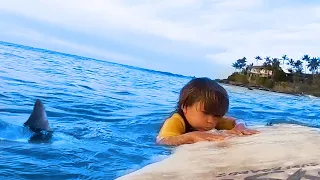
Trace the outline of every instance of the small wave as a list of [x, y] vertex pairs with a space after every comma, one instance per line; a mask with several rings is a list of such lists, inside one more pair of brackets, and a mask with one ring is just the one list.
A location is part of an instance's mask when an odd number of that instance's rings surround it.
[[0, 121], [0, 139], [3, 141], [14, 141], [27, 142], [30, 137], [31, 137], [32, 133], [24, 127], [11, 124], [9, 124], [3, 121]]
[[75, 138], [67, 135], [58, 131], [53, 133], [53, 137], [44, 135], [42, 136], [35, 136], [35, 134], [30, 130], [26, 127], [7, 123], [8, 122], [2, 121], [0, 119], [0, 140], [3, 141], [21, 142], [28, 143], [26, 142], [39, 143], [56, 143], [67, 142], [71, 142], [75, 140]]
[[122, 95], [132, 96], [136, 94], [133, 93], [128, 91], [117, 91], [119, 92], [115, 92], [115, 94]]
[[88, 90], [92, 90], [93, 92], [94, 89], [88, 86], [84, 85], [77, 85], [83, 88]]
[[15, 58], [19, 58], [24, 59], [24, 58], [25, 57], [21, 56], [11, 53], [2, 53], [2, 55], [6, 57], [10, 57], [11, 59], [11, 57]]

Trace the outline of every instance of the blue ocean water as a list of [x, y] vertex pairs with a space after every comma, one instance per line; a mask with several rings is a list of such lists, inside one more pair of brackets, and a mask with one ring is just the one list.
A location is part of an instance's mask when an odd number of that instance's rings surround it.
[[[171, 154], [171, 148], [155, 145], [155, 137], [165, 118], [169, 116], [175, 105], [180, 88], [192, 78], [190, 77], [142, 69], [109, 62], [18, 45], [4, 42], [0, 42], [0, 175], [1, 179], [12, 178], [25, 179], [114, 179], [149, 164], [160, 160]], [[320, 127], [320, 99], [312, 96], [296, 96], [255, 90], [251, 91], [244, 88], [224, 85], [230, 96], [230, 110], [228, 115], [244, 120], [249, 126], [262, 125], [270, 121], [280, 123], [284, 122], [301, 124], [316, 127]], [[51, 127], [55, 132], [51, 143], [28, 143], [30, 133], [21, 125], [28, 119], [36, 99], [41, 99], [45, 106]]]

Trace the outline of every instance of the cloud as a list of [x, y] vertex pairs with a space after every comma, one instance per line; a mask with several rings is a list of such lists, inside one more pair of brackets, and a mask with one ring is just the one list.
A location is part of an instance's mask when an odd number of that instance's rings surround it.
[[[320, 9], [320, 1], [309, 1], [305, 4], [295, 0], [272, 1], [262, 0], [184, 0], [174, 1], [166, 0], [158, 1], [136, 0], [94, 0], [90, 1], [78, 0], [72, 0], [64, 1], [60, 0], [52, 1], [37, 0], [23, 1], [14, 0], [6, 1], [2, 0], [0, 10], [9, 14], [14, 14], [37, 22], [37, 26], [30, 27], [42, 34], [48, 34], [61, 42], [69, 43], [58, 43], [57, 46], [69, 46], [74, 49], [90, 49], [91, 54], [103, 54], [102, 46], [107, 46], [111, 42], [116, 44], [117, 49], [110, 45], [105, 51], [118, 52], [132, 61], [132, 65], [138, 65], [160, 70], [167, 70], [194, 75], [217, 77], [225, 77], [233, 71], [231, 65], [236, 59], [246, 56], [250, 62], [256, 63], [254, 57], [258, 55], [264, 56], [281, 57], [284, 53], [293, 58], [299, 58], [306, 53], [317, 57], [320, 44], [320, 37], [316, 35], [320, 25], [320, 14], [315, 13]], [[63, 29], [70, 34], [77, 33], [80, 37], [87, 38], [86, 42], [77, 38], [65, 37], [48, 28], [44, 30], [40, 28], [42, 24], [50, 24], [57, 29]], [[184, 63], [184, 70], [167, 66], [169, 60], [171, 65]], [[206, 71], [202, 71], [205, 66], [213, 66]], [[167, 62], [159, 66], [161, 60], [165, 60]], [[98, 40], [90, 42], [89, 38]], [[99, 45], [94, 43], [99, 41]], [[152, 63], [157, 64], [152, 67]], [[96, 53], [94, 49], [98, 49]]]
[[[104, 59], [112, 59], [122, 63], [134, 62], [135, 63], [145, 63], [145, 61], [141, 59], [133, 57], [123, 54], [115, 52], [106, 51], [98, 47], [91, 47], [86, 45], [75, 43], [68, 41], [52, 36], [30, 29], [22, 27], [16, 26], [13, 31], [9, 31], [1, 35], [12, 37], [12, 36], [27, 41], [26, 44], [31, 46], [35, 44], [47, 45], [52, 50], [63, 52], [66, 47], [69, 51], [69, 53], [74, 53], [79, 55], [88, 56], [93, 56]], [[6, 26], [2, 23], [0, 23], [1, 27], [8, 28], [8, 26]]]

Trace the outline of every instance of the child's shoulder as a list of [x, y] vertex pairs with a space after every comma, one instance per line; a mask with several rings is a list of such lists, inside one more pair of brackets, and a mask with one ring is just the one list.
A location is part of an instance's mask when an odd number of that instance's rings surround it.
[[173, 113], [170, 117], [166, 119], [166, 122], [171, 122], [182, 123], [184, 126], [184, 121], [182, 117], [179, 113]]
[[156, 139], [159, 143], [162, 139], [169, 137], [172, 137], [181, 135], [185, 133], [185, 124], [183, 118], [177, 113], [173, 113], [171, 116], [166, 119], [159, 132]]
[[181, 115], [178, 113], [177, 112], [173, 113], [170, 117], [171, 118], [175, 118], [181, 120], [179, 119], [183, 120]]
[[182, 116], [177, 113], [175, 113], [170, 116], [170, 117], [166, 119], [161, 129], [163, 129], [160, 131], [178, 131], [180, 132], [185, 131], [185, 123], [182, 117]]

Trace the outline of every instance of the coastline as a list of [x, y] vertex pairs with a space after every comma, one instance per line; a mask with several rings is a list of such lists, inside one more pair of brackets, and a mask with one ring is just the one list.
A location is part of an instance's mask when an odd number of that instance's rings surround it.
[[[293, 95], [302, 96], [309, 96], [320, 97], [320, 75], [319, 71], [320, 65], [320, 57], [311, 57], [307, 54], [305, 54], [300, 58], [294, 59], [290, 58], [286, 55], [282, 55], [281, 58], [268, 56], [264, 58], [257, 56], [253, 57], [257, 62], [254, 67], [253, 63], [247, 64], [247, 58], [245, 57], [236, 60], [236, 62], [232, 63], [232, 67], [235, 68], [235, 71], [225, 79], [217, 79], [218, 82], [231, 85], [245, 87], [250, 90], [257, 89], [267, 91], [282, 93]], [[264, 61], [260, 66], [258, 61]], [[285, 70], [285, 64], [288, 65]]]
[[[230, 81], [227, 79], [216, 79], [217, 82], [223, 84], [234, 86], [243, 87], [249, 89], [247, 90], [251, 90], [255, 89], [258, 90], [267, 91], [271, 92], [288, 94], [298, 96], [306, 96], [310, 95], [316, 97], [320, 97], [320, 92], [313, 92], [303, 91], [299, 91], [295, 89], [290, 89], [288, 90], [279, 88], [276, 86], [272, 88], [267, 88], [263, 86], [254, 84], [246, 84], [239, 82], [234, 81]], [[299, 85], [296, 86], [299, 87]]]

